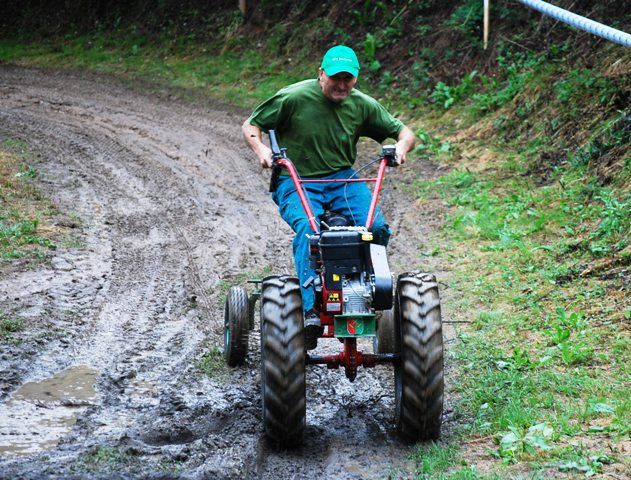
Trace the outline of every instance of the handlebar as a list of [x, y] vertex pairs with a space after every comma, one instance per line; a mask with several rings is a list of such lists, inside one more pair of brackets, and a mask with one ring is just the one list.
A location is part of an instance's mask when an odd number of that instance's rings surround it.
[[277, 187], [278, 181], [282, 168], [283, 167], [276, 162], [282, 158], [286, 158], [286, 149], [279, 147], [276, 136], [275, 130], [271, 129], [269, 131], [270, 146], [272, 151], [272, 175], [271, 175], [269, 191], [271, 193], [275, 191]]
[[398, 166], [396, 159], [396, 149], [394, 145], [383, 145], [381, 154], [378, 158], [379, 166], [376, 178], [372, 178], [368, 179], [364, 178], [336, 179], [327, 180], [323, 179], [301, 179], [294, 165], [289, 158], [286, 157], [286, 149], [279, 148], [275, 132], [274, 130], [269, 130], [270, 143], [272, 151], [272, 174], [270, 182], [270, 192], [274, 192], [277, 186], [280, 172], [283, 168], [287, 169], [306, 215], [311, 228], [316, 233], [320, 232], [317, 223], [304, 188], [302, 183], [315, 182], [344, 182], [367, 181], [374, 181], [375, 185], [366, 221], [366, 227], [369, 231], [372, 227], [375, 215], [380, 191], [387, 166]]
[[[287, 159], [286, 154], [286, 148], [279, 148], [275, 130], [271, 128], [268, 133], [270, 141], [270, 145], [272, 152], [272, 173], [270, 183], [269, 192], [274, 192], [278, 184], [278, 180], [283, 167], [278, 161], [281, 159]], [[396, 150], [395, 145], [384, 145], [378, 160], [386, 160], [386, 165], [389, 167], [396, 167], [400, 165], [397, 163]]]

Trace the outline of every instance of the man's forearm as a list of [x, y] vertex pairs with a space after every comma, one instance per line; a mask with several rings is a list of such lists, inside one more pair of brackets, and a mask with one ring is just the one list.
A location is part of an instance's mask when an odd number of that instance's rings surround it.
[[265, 168], [271, 166], [271, 150], [263, 143], [261, 131], [257, 126], [251, 124], [246, 120], [242, 126], [242, 131], [247, 144], [257, 156], [261, 165]]
[[242, 131], [244, 135], [246, 142], [253, 152], [258, 155], [258, 149], [260, 148], [260, 144], [262, 144], [262, 139], [261, 130], [257, 127], [251, 124], [246, 120], [242, 126]]

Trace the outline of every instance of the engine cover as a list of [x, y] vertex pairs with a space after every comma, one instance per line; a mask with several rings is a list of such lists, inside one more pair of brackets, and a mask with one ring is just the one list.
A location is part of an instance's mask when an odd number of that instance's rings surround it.
[[372, 235], [363, 227], [334, 227], [329, 230], [322, 231], [321, 234], [310, 238], [311, 263], [322, 276], [323, 282], [322, 289], [326, 292], [340, 292], [342, 298], [324, 298], [320, 297], [324, 302], [323, 308], [330, 313], [341, 309], [344, 314], [361, 313], [370, 313], [374, 310], [389, 310], [393, 304], [393, 282], [387, 259], [385, 246], [371, 243]]
[[387, 310], [393, 307], [393, 281], [391, 272], [388, 265], [385, 246], [377, 244], [370, 244], [370, 255], [374, 277], [374, 292], [372, 306], [375, 310]]

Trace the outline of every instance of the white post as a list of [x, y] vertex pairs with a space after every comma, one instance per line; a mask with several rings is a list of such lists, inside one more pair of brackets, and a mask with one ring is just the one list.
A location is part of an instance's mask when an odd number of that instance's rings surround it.
[[484, 35], [483, 39], [484, 43], [484, 49], [486, 50], [488, 46], [489, 27], [490, 17], [489, 13], [490, 7], [490, 0], [484, 0], [484, 31], [483, 35]]

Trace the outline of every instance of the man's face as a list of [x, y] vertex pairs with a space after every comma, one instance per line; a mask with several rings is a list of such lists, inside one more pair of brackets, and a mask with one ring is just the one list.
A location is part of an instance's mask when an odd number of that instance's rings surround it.
[[321, 68], [319, 71], [319, 81], [322, 91], [326, 98], [336, 103], [342, 102], [350, 93], [357, 81], [357, 80], [354, 76], [347, 72], [341, 72], [329, 77]]

